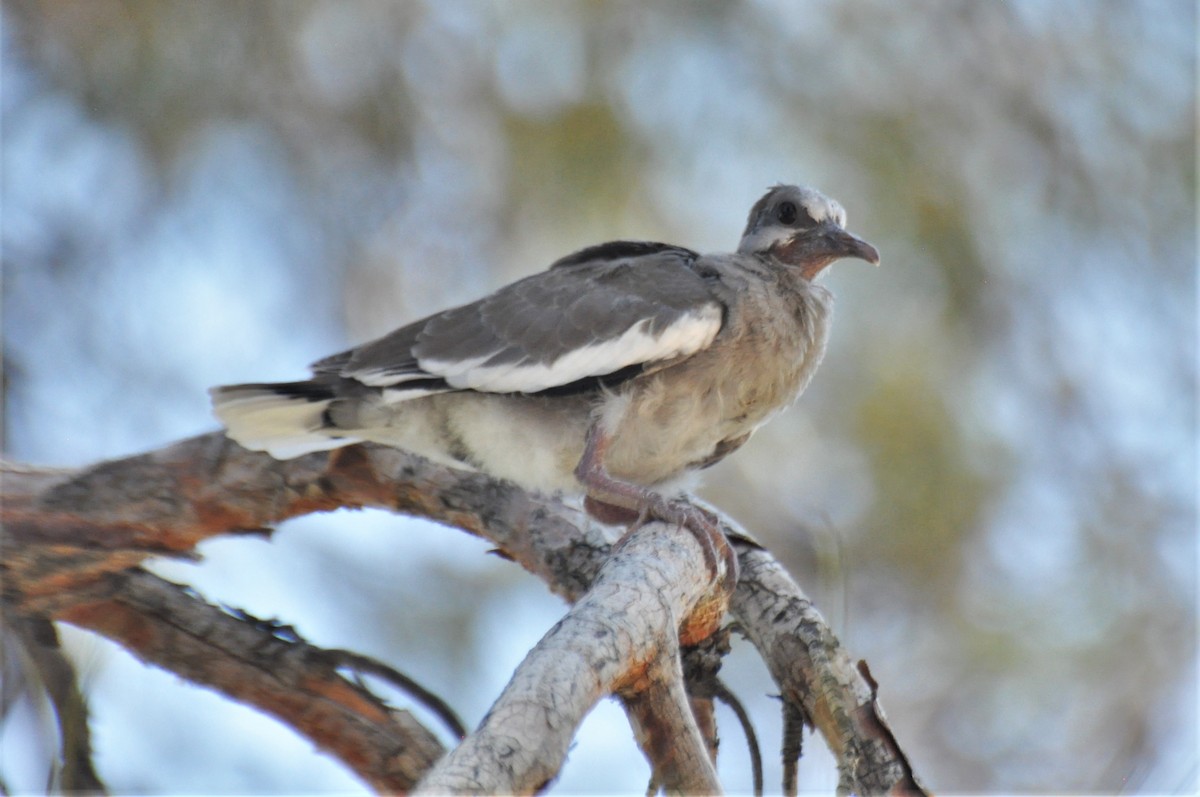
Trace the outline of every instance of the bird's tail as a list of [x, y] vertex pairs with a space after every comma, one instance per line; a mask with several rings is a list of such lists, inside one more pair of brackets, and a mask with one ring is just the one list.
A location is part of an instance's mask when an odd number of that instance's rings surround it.
[[247, 449], [266, 452], [278, 459], [290, 459], [312, 452], [326, 450], [360, 442], [357, 438], [345, 436], [327, 421], [326, 411], [336, 398], [330, 386], [311, 381], [286, 383], [229, 385], [210, 389], [214, 412], [227, 429], [228, 436]]

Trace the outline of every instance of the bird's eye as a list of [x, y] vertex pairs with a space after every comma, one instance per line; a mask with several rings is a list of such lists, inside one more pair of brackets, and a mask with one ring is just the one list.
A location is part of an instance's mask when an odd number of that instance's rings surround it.
[[785, 225], [791, 225], [795, 224], [798, 218], [798, 209], [794, 202], [787, 201], [780, 204], [778, 211], [778, 217], [780, 222]]

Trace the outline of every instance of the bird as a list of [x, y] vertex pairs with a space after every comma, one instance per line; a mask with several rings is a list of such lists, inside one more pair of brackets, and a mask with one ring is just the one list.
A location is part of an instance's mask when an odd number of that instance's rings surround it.
[[366, 441], [404, 449], [452, 467], [480, 471], [544, 493], [581, 496], [587, 513], [603, 522], [636, 525], [651, 517], [685, 526], [701, 537], [710, 565], [716, 555], [712, 518], [680, 498], [702, 471], [736, 451], [757, 429], [802, 394], [824, 356], [832, 315], [833, 295], [817, 281], [831, 262], [846, 257], [879, 265], [878, 249], [847, 231], [843, 206], [810, 186], [774, 185], [753, 205], [736, 253], [705, 255], [679, 245], [620, 239], [584, 248], [481, 299], [422, 318], [370, 342], [316, 361], [307, 381], [221, 385], [210, 390], [214, 411], [232, 441], [282, 460]]

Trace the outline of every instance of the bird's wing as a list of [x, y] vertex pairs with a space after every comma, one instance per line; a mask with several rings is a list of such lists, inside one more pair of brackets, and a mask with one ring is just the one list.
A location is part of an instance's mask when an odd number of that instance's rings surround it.
[[550, 270], [520, 280], [479, 301], [431, 316], [357, 349], [323, 360], [313, 367], [319, 372], [334, 372], [372, 386], [404, 389], [471, 389], [484, 392], [538, 392], [692, 354], [708, 346], [722, 326], [725, 306], [714, 297], [708, 280], [692, 268], [699, 255], [672, 245], [638, 242], [616, 242], [580, 251], [555, 263]]

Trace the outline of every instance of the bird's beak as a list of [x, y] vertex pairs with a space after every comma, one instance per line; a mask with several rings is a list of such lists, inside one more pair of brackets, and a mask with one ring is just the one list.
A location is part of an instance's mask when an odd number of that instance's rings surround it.
[[873, 265], [878, 266], [880, 262], [879, 252], [874, 246], [838, 226], [831, 226], [822, 236], [822, 242], [825, 254], [833, 259], [845, 257], [850, 257], [864, 260]]
[[772, 247], [769, 251], [782, 262], [799, 268], [802, 275], [809, 280], [815, 279], [827, 266], [838, 259], [850, 257], [864, 260], [875, 265], [880, 263], [879, 251], [872, 245], [848, 232], [835, 222], [829, 221], [818, 227], [800, 231], [794, 237]]

